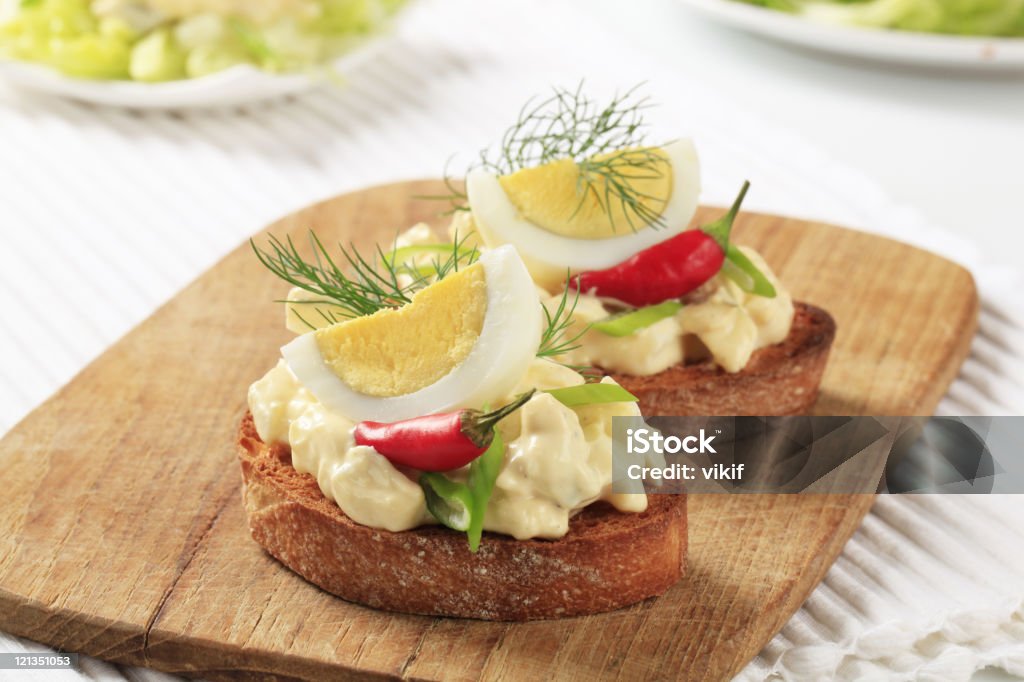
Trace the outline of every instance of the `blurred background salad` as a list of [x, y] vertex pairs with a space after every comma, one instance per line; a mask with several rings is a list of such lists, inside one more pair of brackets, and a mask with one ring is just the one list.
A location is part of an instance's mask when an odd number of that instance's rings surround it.
[[380, 28], [405, 0], [0, 0], [0, 57], [48, 65], [67, 75], [84, 78], [158, 82], [200, 77], [243, 63], [274, 73], [309, 70], [345, 52]]
[[827, 23], [920, 32], [982, 36], [1015, 37], [1024, 36], [1024, 0], [738, 0], [750, 4], [784, 11]]

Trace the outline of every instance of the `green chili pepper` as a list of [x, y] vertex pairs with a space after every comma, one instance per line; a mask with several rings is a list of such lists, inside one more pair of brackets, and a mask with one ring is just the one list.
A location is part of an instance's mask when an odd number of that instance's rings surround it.
[[737, 284], [743, 290], [756, 295], [768, 298], [774, 298], [777, 294], [774, 286], [752, 261], [734, 244], [728, 244], [725, 260], [722, 267], [722, 273]]
[[681, 302], [670, 300], [661, 303], [610, 316], [596, 322], [591, 325], [593, 329], [614, 337], [622, 337], [631, 335], [662, 320], [674, 316], [683, 306]]
[[[423, 244], [400, 247], [396, 248], [385, 256], [391, 264], [404, 264], [418, 256], [428, 254], [448, 255], [452, 253], [454, 245], [450, 244], [437, 243], [439, 244]], [[457, 251], [459, 256], [467, 256], [471, 254], [473, 250], [459, 248]]]
[[592, 404], [623, 402], [637, 402], [638, 398], [617, 384], [603, 383], [588, 383], [575, 386], [545, 391], [551, 395], [564, 405], [568, 407], [573, 407]]
[[424, 491], [428, 511], [442, 524], [450, 528], [467, 533], [471, 553], [478, 551], [482, 536], [485, 513], [504, 459], [504, 445], [500, 434], [495, 428], [490, 446], [478, 457], [470, 463], [467, 484], [451, 480], [441, 473], [427, 472], [422, 474], [419, 481]]
[[478, 550], [482, 535], [485, 513], [504, 459], [504, 445], [500, 433], [495, 428], [493, 439], [488, 449], [471, 463], [468, 480], [468, 487], [470, 491], [473, 503], [467, 532], [470, 549], [473, 553]]
[[426, 472], [420, 475], [419, 482], [424, 492], [428, 511], [442, 524], [455, 530], [467, 531], [470, 526], [474, 502], [472, 493], [469, 487], [464, 483], [452, 481], [442, 474], [434, 472]]

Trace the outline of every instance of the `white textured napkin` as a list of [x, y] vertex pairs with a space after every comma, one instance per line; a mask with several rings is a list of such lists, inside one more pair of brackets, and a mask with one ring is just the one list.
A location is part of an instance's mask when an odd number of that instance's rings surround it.
[[[829, 160], [792, 133], [743, 114], [741, 104], [727, 99], [693, 73], [668, 73], [642, 52], [586, 18], [582, 2], [422, 2], [403, 26], [393, 51], [352, 78], [346, 89], [325, 88], [298, 98], [233, 111], [184, 114], [137, 114], [0, 91], [0, 187], [3, 193], [4, 268], [0, 269], [0, 305], [6, 321], [0, 332], [0, 431], [4, 431], [165, 300], [254, 231], [281, 214], [333, 194], [395, 179], [438, 176], [451, 153], [464, 159], [499, 135], [526, 98], [555, 84], [573, 86], [582, 78], [599, 94], [647, 80], [646, 90], [663, 104], [651, 113], [654, 140], [693, 134], [702, 156], [706, 201], [726, 204], [745, 177], [754, 183], [747, 207], [845, 224], [910, 241], [958, 260], [976, 273], [984, 298], [981, 327], [970, 358], [939, 410], [946, 414], [1024, 414], [1024, 313], [1018, 301], [1020, 273], [991, 270], [971, 244], [928, 227], [912, 209], [895, 205], [868, 179]], [[1024, 497], [967, 498], [882, 497], [815, 594], [740, 678], [965, 679], [977, 668], [992, 664], [1024, 676]], [[166, 679], [162, 674], [85, 661], [82, 672], [93, 679]], [[24, 644], [0, 636], [0, 651], [16, 651]], [[79, 679], [46, 670], [30, 679]], [[530, 20], [542, 4], [544, 22]]]

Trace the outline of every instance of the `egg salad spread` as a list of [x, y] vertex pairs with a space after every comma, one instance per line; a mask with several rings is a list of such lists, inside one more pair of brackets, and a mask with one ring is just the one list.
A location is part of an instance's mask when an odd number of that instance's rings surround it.
[[[599, 367], [606, 371], [641, 376], [656, 374], [676, 364], [711, 359], [726, 372], [738, 372], [745, 367], [754, 351], [784, 341], [789, 334], [794, 316], [793, 298], [765, 261], [753, 248], [736, 247], [755, 265], [775, 289], [775, 297], [760, 296], [744, 290], [734, 281], [720, 272], [687, 297], [676, 313], [627, 335], [613, 336], [588, 326], [617, 314], [622, 307], [615, 301], [588, 293], [580, 293], [573, 314], [573, 332], [580, 334], [575, 349], [570, 350], [560, 359], [571, 365]], [[449, 236], [480, 242], [473, 212], [455, 213], [449, 229]], [[401, 236], [401, 243], [426, 243], [436, 239], [426, 225], [418, 225]], [[551, 310], [562, 298], [554, 292], [557, 287], [542, 287], [537, 283], [545, 304]]]
[[733, 243], [731, 229], [751, 183], [745, 181], [731, 208], [719, 219], [701, 225], [698, 210], [702, 181], [696, 143], [685, 137], [652, 144], [645, 115], [652, 103], [638, 86], [598, 101], [580, 85], [575, 88], [553, 87], [549, 96], [529, 100], [495, 143], [479, 152], [466, 169], [464, 189], [446, 181], [448, 192], [437, 198], [448, 200], [453, 217], [451, 230], [464, 240], [471, 235], [482, 249], [514, 245], [551, 310], [558, 307], [566, 289], [579, 293], [574, 310], [575, 345], [566, 348], [564, 361], [628, 375], [654, 375], [676, 364], [710, 360], [727, 373], [741, 372], [757, 349], [781, 342], [789, 335], [795, 312], [792, 298], [756, 251]]
[[[643, 512], [648, 502], [640, 484], [630, 493], [612, 492], [612, 417], [640, 417], [637, 399], [608, 377], [597, 383], [547, 356], [560, 354], [560, 338], [573, 324], [566, 310], [546, 314], [538, 292], [515, 248], [507, 245], [481, 251], [431, 243], [438, 240], [421, 224], [403, 235], [391, 253], [379, 252], [374, 267], [362, 255], [345, 254], [357, 270], [350, 277], [312, 264], [328, 262], [322, 246], [317, 261], [304, 261], [291, 242], [272, 241], [269, 252], [256, 251], [265, 266], [297, 286], [288, 296], [285, 324], [299, 335], [282, 348], [280, 363], [249, 388], [248, 405], [261, 440], [289, 446], [295, 470], [315, 476], [322, 493], [358, 524], [400, 532], [436, 521], [467, 533], [474, 552], [484, 529], [518, 538], [559, 538], [567, 532], [572, 515], [600, 499], [625, 512]], [[585, 391], [586, 399], [565, 397], [576, 388]]]
[[[673, 315], [625, 336], [612, 336], [595, 329], [586, 332], [580, 339], [578, 348], [568, 352], [565, 357], [570, 364], [595, 366], [614, 372], [640, 376], [656, 374], [676, 364], [711, 359], [726, 372], [738, 372], [745, 367], [754, 351], [784, 341], [789, 334], [794, 315], [793, 299], [781, 285], [759, 254], [747, 247], [740, 247], [743, 253], [759, 267], [776, 289], [776, 297], [768, 298], [746, 292], [730, 279], [718, 274], [700, 290], [690, 303], [686, 303]], [[582, 332], [588, 325], [613, 315], [616, 307], [596, 296], [581, 293], [574, 312], [574, 327]], [[544, 301], [549, 307], [557, 304], [557, 296]]]
[[[742, 251], [775, 287], [775, 297], [753, 295], [719, 272], [690, 296], [674, 314], [624, 336], [607, 335], [590, 326], [616, 313], [616, 303], [588, 293], [578, 294], [567, 333], [578, 340], [554, 360], [531, 357], [522, 372], [507, 372], [501, 395], [489, 395], [493, 404], [504, 404], [527, 389], [554, 389], [584, 384], [584, 377], [567, 366], [597, 366], [605, 370], [637, 375], [654, 374], [678, 363], [709, 358], [728, 372], [741, 371], [755, 350], [785, 340], [793, 319], [793, 300], [758, 253], [742, 246]], [[583, 507], [602, 499], [623, 512], [642, 512], [648, 503], [641, 489], [632, 494], [612, 493], [612, 416], [640, 416], [636, 402], [619, 402], [568, 407], [541, 392], [497, 425], [506, 450], [484, 517], [483, 529], [519, 538], [559, 538], [567, 532], [570, 518]], [[288, 444], [296, 470], [315, 476], [321, 491], [357, 523], [399, 532], [437, 521], [428, 509], [418, 470], [395, 464], [372, 447], [356, 444], [353, 434], [359, 407], [321, 391], [329, 406], [317, 398], [292, 371], [302, 363], [282, 361], [249, 389], [249, 407], [262, 440]], [[315, 364], [342, 364], [331, 374], [346, 378], [364, 400], [387, 401], [458, 374], [486, 326], [486, 296], [473, 295], [483, 287], [484, 268], [476, 264], [413, 297], [430, 307], [429, 318], [417, 323], [415, 306], [354, 320], [345, 326], [353, 338], [316, 341]], [[487, 253], [470, 212], [459, 212], [448, 229], [451, 243], [445, 243], [425, 224], [418, 224], [399, 235], [393, 249], [411, 253], [407, 267], [427, 268], [440, 248], [451, 248], [455, 243]], [[317, 338], [311, 327], [328, 327], [333, 300], [295, 287], [289, 293], [285, 325], [302, 338]], [[564, 297], [532, 282], [505, 282], [503, 291], [531, 289], [553, 316]], [[402, 333], [411, 326], [428, 326], [425, 335]], [[448, 474], [456, 480], [466, 480], [468, 466]], [[526, 328], [529, 315], [521, 310], [515, 327]], [[462, 382], [458, 385], [459, 397], [472, 391]], [[390, 352], [394, 359], [366, 356]], [[399, 275], [408, 284], [412, 274]]]
[[710, 360], [726, 372], [741, 372], [757, 349], [779, 343], [789, 335], [795, 313], [792, 299], [759, 253], [731, 242], [732, 226], [751, 183], [745, 181], [730, 209], [718, 219], [695, 226], [701, 182], [696, 146], [687, 138], [652, 146], [644, 141], [642, 113], [648, 105], [631, 90], [602, 108], [581, 92], [557, 90], [551, 98], [525, 107], [495, 153], [484, 150], [467, 172], [464, 191], [447, 182], [454, 215], [445, 240], [420, 223], [397, 237], [393, 247], [366, 255], [340, 245], [341, 255], [332, 253], [311, 233], [312, 261], [291, 240], [270, 239], [270, 249], [253, 248], [262, 264], [293, 287], [286, 300], [285, 326], [299, 335], [281, 349], [282, 361], [249, 389], [249, 408], [263, 442], [288, 444], [295, 470], [315, 476], [322, 493], [357, 523], [398, 532], [434, 522], [466, 533], [471, 551], [478, 550], [484, 529], [518, 538], [561, 538], [575, 512], [599, 500], [627, 513], [646, 510], [647, 498], [640, 484], [625, 493], [612, 492], [612, 419], [641, 416], [637, 398], [601, 372], [652, 375], [682, 363]]
[[[609, 403], [567, 408], [548, 394], [540, 392], [498, 426], [506, 446], [504, 461], [484, 516], [484, 529], [520, 538], [557, 538], [566, 534], [571, 515], [595, 501], [604, 500], [623, 512], [640, 512], [647, 508], [646, 494], [612, 493], [612, 416], [639, 416], [636, 403]], [[356, 445], [352, 433], [356, 421], [326, 407], [303, 387], [283, 360], [249, 388], [248, 403], [258, 432], [263, 442], [289, 444], [295, 469], [315, 477], [323, 494], [356, 523], [392, 531], [403, 531], [434, 522], [414, 471], [394, 465], [371, 447]], [[512, 393], [532, 388], [549, 389], [583, 384], [583, 376], [549, 360], [535, 359]], [[456, 479], [466, 478], [466, 470], [452, 473]]]

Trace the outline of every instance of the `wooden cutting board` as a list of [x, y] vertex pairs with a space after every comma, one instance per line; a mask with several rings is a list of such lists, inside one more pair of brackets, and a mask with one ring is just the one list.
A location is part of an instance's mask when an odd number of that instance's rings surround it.
[[[687, 577], [664, 596], [614, 613], [560, 621], [508, 624], [396, 615], [352, 605], [320, 592], [270, 559], [248, 536], [240, 499], [240, 479], [233, 442], [249, 384], [274, 364], [287, 334], [278, 303], [287, 288], [260, 266], [243, 244], [85, 369], [0, 441], [3, 492], [0, 508], [0, 629], [57, 647], [121, 662], [203, 677], [486, 679], [726, 679], [743, 667], [791, 616], [825, 573], [872, 503], [872, 496], [693, 496], [690, 506], [690, 558]], [[880, 237], [808, 222], [751, 214], [738, 220], [736, 239], [759, 248], [797, 297], [831, 310], [839, 330], [816, 411], [828, 414], [930, 414], [959, 368], [974, 332], [978, 303], [971, 275], [959, 266], [923, 251]], [[364, 248], [436, 213], [438, 206], [412, 197], [439, 192], [437, 181], [383, 186], [333, 199], [283, 219], [268, 229], [277, 236], [302, 235], [308, 230]]]

